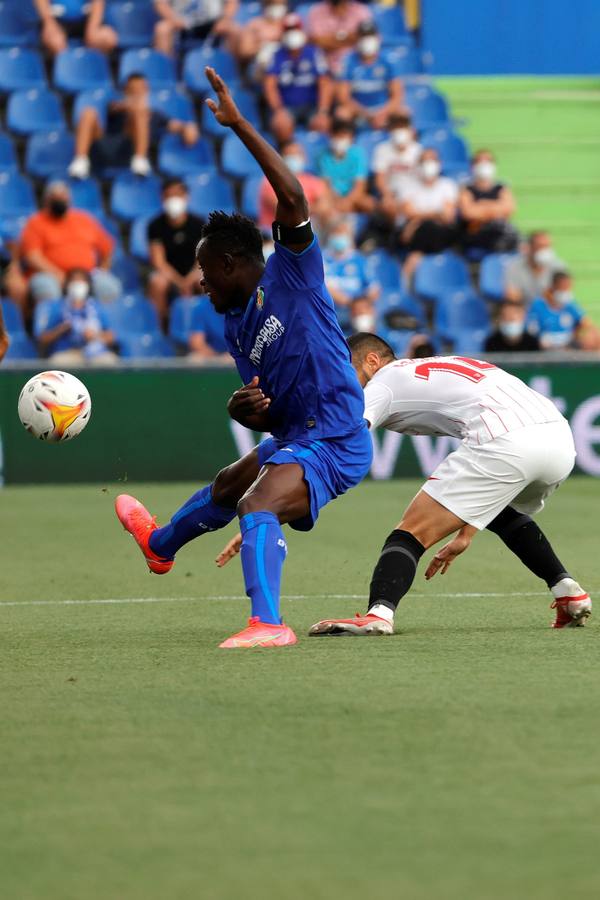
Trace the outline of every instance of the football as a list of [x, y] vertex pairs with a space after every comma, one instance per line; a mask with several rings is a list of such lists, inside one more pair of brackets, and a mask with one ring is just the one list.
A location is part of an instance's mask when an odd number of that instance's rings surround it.
[[18, 404], [18, 414], [22, 424], [37, 439], [54, 443], [70, 440], [80, 434], [89, 421], [91, 413], [91, 400], [88, 390], [82, 382], [71, 374], [60, 371], [45, 371], [34, 376], [25, 384], [20, 394]]

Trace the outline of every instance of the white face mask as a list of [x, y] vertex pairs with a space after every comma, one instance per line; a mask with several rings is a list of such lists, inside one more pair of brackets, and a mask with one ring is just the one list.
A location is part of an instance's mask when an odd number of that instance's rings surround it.
[[511, 339], [516, 339], [522, 336], [524, 329], [524, 322], [518, 321], [508, 321], [499, 323], [499, 330], [504, 337]]
[[491, 181], [495, 178], [496, 172], [496, 164], [490, 160], [482, 160], [474, 164], [473, 169], [473, 174], [476, 179], [483, 181]]
[[264, 17], [272, 21], [278, 21], [282, 19], [286, 14], [287, 10], [286, 6], [282, 4], [272, 4], [264, 8]]
[[399, 147], [403, 147], [407, 146], [410, 142], [412, 134], [410, 128], [396, 128], [391, 131], [391, 138], [394, 144]]
[[369, 313], [363, 313], [356, 316], [352, 319], [352, 327], [357, 333], [362, 332], [373, 333], [375, 329], [375, 316]]
[[163, 202], [163, 209], [167, 216], [172, 219], [176, 219], [183, 215], [187, 210], [187, 200], [185, 197], [177, 196], [172, 196], [167, 198]]
[[284, 157], [284, 161], [292, 173], [297, 175], [302, 173], [305, 169], [305, 161], [303, 157], [299, 155], [295, 154], [289, 154]]
[[533, 255], [533, 260], [536, 265], [542, 267], [548, 267], [554, 262], [555, 258], [554, 250], [550, 247], [544, 247], [537, 250]]
[[433, 180], [440, 174], [441, 166], [438, 160], [430, 159], [425, 159], [420, 165], [421, 176], [426, 180]]
[[350, 147], [352, 142], [349, 137], [342, 137], [340, 138], [332, 138], [331, 143], [331, 148], [335, 155], [339, 156], [343, 156], [348, 151]]
[[566, 305], [574, 300], [573, 293], [569, 289], [565, 290], [555, 290], [553, 294], [554, 300], [562, 306]]
[[67, 295], [70, 300], [74, 302], [81, 302], [87, 299], [89, 292], [89, 285], [84, 281], [72, 281], [68, 286], [67, 291]]
[[374, 35], [368, 35], [359, 40], [357, 46], [360, 54], [366, 57], [377, 55], [380, 47], [380, 41], [378, 37]]
[[296, 29], [292, 29], [283, 33], [282, 42], [287, 49], [294, 50], [302, 48], [306, 42], [306, 36], [303, 31]]

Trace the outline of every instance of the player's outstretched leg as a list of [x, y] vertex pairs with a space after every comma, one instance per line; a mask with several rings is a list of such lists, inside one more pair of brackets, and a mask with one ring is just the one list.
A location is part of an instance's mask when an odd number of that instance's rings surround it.
[[556, 609], [556, 617], [551, 626], [556, 629], [567, 627], [580, 627], [591, 614], [592, 604], [588, 593], [572, 578], [556, 555], [548, 540], [534, 520], [509, 506], [500, 513], [487, 527], [501, 538], [506, 545], [532, 573], [546, 582], [554, 598], [550, 608]]

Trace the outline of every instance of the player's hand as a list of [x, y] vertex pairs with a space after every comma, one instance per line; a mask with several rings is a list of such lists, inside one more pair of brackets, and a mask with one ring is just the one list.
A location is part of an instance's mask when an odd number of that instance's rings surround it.
[[445, 574], [455, 558], [465, 551], [470, 545], [471, 541], [471, 537], [459, 532], [456, 536], [436, 553], [430, 563], [426, 571], [425, 576], [427, 580], [431, 579], [437, 572], [441, 570], [441, 575]]
[[223, 80], [212, 67], [205, 67], [205, 73], [208, 80], [217, 96], [218, 104], [210, 98], [206, 99], [206, 104], [210, 108], [219, 124], [226, 127], [232, 127], [240, 123], [243, 119], [241, 114], [233, 99], [227, 86]]
[[218, 555], [215, 560], [217, 567], [223, 567], [240, 552], [242, 541], [242, 536], [240, 532], [233, 537]]
[[256, 375], [249, 384], [234, 392], [229, 401], [227, 406], [230, 417], [246, 425], [247, 420], [257, 417], [262, 418], [267, 411], [271, 403], [270, 398], [266, 397], [259, 386], [259, 379]]

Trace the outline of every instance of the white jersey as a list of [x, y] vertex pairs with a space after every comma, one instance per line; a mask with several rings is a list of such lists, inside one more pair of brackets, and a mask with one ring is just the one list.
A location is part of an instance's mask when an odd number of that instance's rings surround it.
[[564, 420], [552, 401], [527, 386], [518, 378], [489, 363], [465, 357], [453, 356], [397, 360], [380, 369], [365, 388], [365, 417], [373, 427], [383, 427], [389, 430], [414, 435], [449, 435], [465, 440], [467, 444], [480, 445], [527, 426]]

